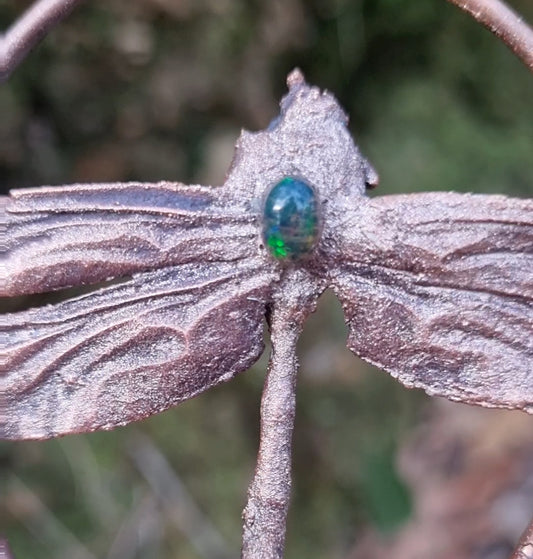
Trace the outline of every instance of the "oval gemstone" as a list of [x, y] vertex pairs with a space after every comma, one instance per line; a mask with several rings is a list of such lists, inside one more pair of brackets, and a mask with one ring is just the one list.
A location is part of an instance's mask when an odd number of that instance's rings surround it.
[[264, 205], [263, 218], [263, 241], [274, 258], [281, 260], [296, 260], [308, 254], [316, 244], [319, 234], [319, 226], [318, 203], [314, 189], [302, 179], [287, 177], [274, 185], [266, 197]]

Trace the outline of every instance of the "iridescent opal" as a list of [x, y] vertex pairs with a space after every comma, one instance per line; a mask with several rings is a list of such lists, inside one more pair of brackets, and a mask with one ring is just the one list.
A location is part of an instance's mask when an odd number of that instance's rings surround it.
[[314, 247], [318, 239], [320, 229], [319, 225], [318, 204], [317, 197], [314, 189], [301, 178], [287, 177], [274, 185], [268, 193], [265, 200], [263, 214], [263, 240], [270, 253], [277, 259], [294, 261], [307, 255]]

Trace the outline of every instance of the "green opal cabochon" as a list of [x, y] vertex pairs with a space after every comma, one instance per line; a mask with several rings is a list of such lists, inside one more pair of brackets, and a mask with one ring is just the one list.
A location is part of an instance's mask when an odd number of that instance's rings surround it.
[[265, 245], [273, 257], [282, 261], [294, 261], [306, 256], [314, 247], [318, 239], [320, 231], [320, 225], [317, 196], [313, 187], [301, 178], [291, 177], [285, 177], [271, 188], [265, 199], [263, 210], [263, 238]]

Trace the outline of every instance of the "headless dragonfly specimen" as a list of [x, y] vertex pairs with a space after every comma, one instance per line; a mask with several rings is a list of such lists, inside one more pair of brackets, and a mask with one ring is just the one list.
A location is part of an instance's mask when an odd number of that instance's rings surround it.
[[368, 198], [365, 190], [377, 184], [377, 174], [356, 148], [347, 129], [347, 118], [332, 95], [307, 85], [298, 70], [288, 77], [289, 92], [281, 102], [281, 113], [264, 132], [242, 132], [225, 185], [216, 188], [163, 182], [78, 185], [18, 190], [3, 200], [7, 253], [3, 297], [44, 292], [120, 278], [124, 280], [70, 300], [3, 316], [5, 374], [1, 380], [0, 436], [4, 439], [44, 439], [61, 435], [114, 428], [164, 410], [242, 372], [258, 359], [263, 349], [263, 318], [267, 316], [272, 337], [272, 353], [262, 401], [261, 436], [258, 462], [244, 514], [243, 558], [282, 557], [290, 486], [290, 453], [295, 401], [296, 343], [304, 321], [325, 289], [331, 287], [342, 303], [349, 329], [348, 345], [355, 354], [390, 373], [407, 387], [423, 388], [427, 393], [482, 406], [533, 411], [533, 201], [496, 196], [449, 193], [424, 193]]

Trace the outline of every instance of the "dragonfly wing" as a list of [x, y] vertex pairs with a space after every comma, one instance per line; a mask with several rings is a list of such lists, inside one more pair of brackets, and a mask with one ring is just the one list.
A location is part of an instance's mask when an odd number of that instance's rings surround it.
[[518, 408], [533, 414], [533, 201], [494, 196], [428, 193], [377, 198], [365, 201], [344, 225], [338, 243], [337, 267], [332, 273], [331, 282], [343, 306], [349, 329], [348, 347], [357, 355], [390, 373], [406, 386], [423, 388], [430, 394], [490, 407]]
[[0, 198], [1, 220], [6, 230], [3, 240], [5, 278], [0, 284], [0, 296], [9, 296], [41, 292], [99, 282], [115, 277], [123, 277], [137, 272], [194, 261], [221, 260], [229, 261], [255, 254], [257, 233], [254, 217], [233, 202], [226, 201], [224, 187], [187, 186], [176, 183], [162, 182], [157, 184], [141, 183], [90, 184], [14, 190], [11, 196]]
[[149, 416], [192, 397], [248, 368], [263, 351], [263, 318], [274, 277], [258, 259], [245, 259], [230, 263], [188, 264], [139, 274], [124, 283], [108, 287], [69, 301], [2, 316], [0, 334], [5, 342], [4, 365], [6, 373], [1, 379], [0, 439], [43, 439], [65, 434], [107, 429]]

